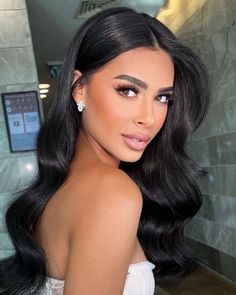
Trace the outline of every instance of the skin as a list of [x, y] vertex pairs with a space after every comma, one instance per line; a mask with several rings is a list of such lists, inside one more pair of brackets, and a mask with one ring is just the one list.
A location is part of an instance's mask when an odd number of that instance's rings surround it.
[[[147, 260], [137, 237], [137, 231], [142, 208], [142, 196], [140, 190], [131, 178], [118, 168], [120, 161], [135, 162], [142, 156], [144, 150], [138, 151], [132, 149], [124, 142], [122, 134], [142, 133], [150, 136], [150, 142], [160, 130], [166, 118], [168, 105], [163, 103], [165, 99], [162, 89], [172, 87], [174, 79], [174, 69], [172, 61], [166, 52], [161, 49], [138, 48], [123, 53], [92, 75], [88, 82], [75, 88], [73, 92], [74, 101], [83, 100], [86, 106], [82, 114], [82, 126], [77, 140], [74, 158], [70, 166], [69, 177], [56, 193], [50, 198], [36, 227], [36, 236], [40, 244], [46, 253], [47, 261], [48, 276], [60, 279], [65, 281], [64, 295], [84, 294], [111, 295], [122, 295], [129, 264]], [[138, 95], [131, 90], [120, 92], [116, 88], [121, 84], [133, 84], [124, 79], [124, 75], [128, 75], [139, 79]], [[74, 73], [74, 84], [82, 75], [77, 69]]]
[[[94, 151], [101, 161], [117, 167], [120, 161], [134, 162], [138, 160], [144, 151], [135, 151], [130, 149], [124, 142], [121, 134], [132, 134], [141, 133], [150, 136], [152, 140], [162, 127], [166, 117], [168, 106], [160, 101], [161, 97], [157, 97], [161, 89], [173, 86], [174, 74], [174, 69], [172, 61], [165, 51], [161, 49], [156, 50], [152, 50], [145, 48], [137, 48], [126, 52], [114, 59], [107, 65], [98, 71], [91, 79], [89, 83], [77, 88], [73, 95], [74, 101], [83, 100], [86, 106], [86, 110], [82, 113], [82, 118], [83, 132]], [[137, 95], [132, 91], [120, 95], [115, 89], [121, 84], [133, 84], [124, 79], [115, 79], [113, 78], [124, 74], [129, 75], [143, 81], [147, 84], [147, 89], [139, 88], [139, 94]], [[80, 78], [82, 74], [78, 71], [74, 71], [74, 81]], [[83, 139], [79, 139], [81, 147]], [[140, 61], [144, 61], [140, 67]]]

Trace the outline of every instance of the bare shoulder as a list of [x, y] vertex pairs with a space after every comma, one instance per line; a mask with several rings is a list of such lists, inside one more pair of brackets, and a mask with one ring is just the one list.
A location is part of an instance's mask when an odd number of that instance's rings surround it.
[[136, 244], [137, 231], [142, 207], [142, 196], [140, 190], [131, 178], [124, 172], [120, 170], [107, 167], [99, 167], [97, 172], [95, 168], [90, 176], [93, 181], [90, 185], [89, 192], [90, 196], [89, 201], [82, 214], [82, 218], [78, 218], [71, 231], [69, 255], [67, 270], [65, 277], [65, 294], [116, 294], [122, 294], [128, 269]]
[[[104, 219], [104, 216], [111, 218], [110, 223], [116, 218], [127, 225], [127, 219], [131, 225], [131, 223], [137, 225], [142, 210], [143, 200], [141, 192], [136, 183], [123, 171], [119, 169], [115, 169], [106, 165], [101, 165], [92, 170], [88, 177], [89, 179], [88, 183], [84, 184], [82, 188], [87, 191], [82, 193], [87, 196], [84, 199], [83, 209], [78, 217], [77, 222], [74, 219], [76, 226], [73, 230], [74, 232], [78, 232], [78, 224], [80, 223], [82, 228], [85, 220], [87, 225], [94, 220], [94, 216], [98, 218]], [[91, 219], [88, 218], [89, 215]], [[79, 192], [78, 197], [79, 199]]]
[[[125, 214], [130, 217], [139, 218], [141, 211], [143, 203], [142, 195], [140, 190], [137, 185], [125, 172], [121, 170], [108, 167], [103, 167], [95, 177], [93, 178], [95, 185], [92, 190], [94, 190], [95, 198], [95, 206], [94, 210], [97, 210], [97, 208], [109, 208], [109, 210], [114, 210], [114, 214], [121, 215], [125, 218]], [[93, 172], [96, 173], [96, 171]]]
[[100, 165], [85, 174], [82, 185], [80, 184], [76, 185], [74, 189], [70, 191], [72, 199], [69, 203], [69, 218], [71, 222], [70, 228], [73, 233], [78, 232], [82, 233], [84, 230], [79, 230], [78, 223], [82, 228], [86, 221], [86, 226], [95, 219], [92, 217], [103, 218], [106, 216], [114, 219], [115, 217], [120, 220], [126, 222], [128, 218], [130, 224], [132, 223], [137, 225], [139, 221], [143, 204], [143, 200], [141, 192], [136, 183], [123, 171], [119, 169], [115, 169], [106, 165]]
[[136, 209], [137, 211], [141, 210], [143, 204], [143, 200], [141, 192], [139, 188], [135, 182], [123, 171], [119, 169], [111, 167], [107, 165], [98, 165], [87, 171], [86, 171], [80, 179], [75, 181], [68, 191], [68, 197], [71, 197], [73, 201], [69, 202], [72, 206], [71, 210], [76, 210], [82, 208], [81, 214], [83, 215], [87, 210], [94, 210], [105, 205], [116, 206], [120, 203], [120, 205], [132, 210]]
[[[93, 170], [93, 180], [96, 185], [94, 188], [97, 192], [103, 194], [106, 190], [114, 192], [109, 196], [113, 199], [116, 199], [117, 196], [124, 197], [127, 202], [134, 201], [138, 202], [142, 201], [142, 196], [140, 190], [135, 182], [123, 171], [119, 169], [115, 169], [111, 167], [104, 166], [97, 170]], [[104, 195], [105, 198], [108, 197], [105, 193]]]

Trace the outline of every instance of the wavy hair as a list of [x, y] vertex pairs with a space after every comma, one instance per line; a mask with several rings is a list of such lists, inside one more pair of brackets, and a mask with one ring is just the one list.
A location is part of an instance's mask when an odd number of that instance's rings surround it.
[[206, 69], [197, 56], [187, 47], [177, 40], [175, 36], [160, 21], [145, 14], [136, 12], [129, 8], [122, 7], [103, 10], [85, 21], [74, 36], [66, 53], [55, 97], [47, 116], [39, 131], [37, 139], [37, 156], [38, 170], [35, 179], [24, 189], [18, 192], [17, 197], [8, 207], [5, 218], [6, 226], [15, 250], [14, 254], [0, 261], [0, 295], [23, 295], [38, 294], [44, 285], [47, 273], [45, 253], [38, 243], [34, 233], [35, 226], [48, 201], [68, 177], [69, 168], [74, 155], [76, 141], [80, 128], [81, 115], [77, 110], [75, 102], [71, 97], [72, 90], [73, 70], [78, 69], [82, 74], [82, 82], [88, 80], [91, 75], [121, 53], [138, 47], [161, 48], [167, 52], [172, 60], [175, 68], [174, 91], [174, 103], [169, 106], [166, 120], [162, 128], [146, 149], [140, 159], [134, 163], [121, 162], [119, 168], [125, 171], [137, 184], [141, 190], [143, 197], [143, 205], [138, 232], [138, 237], [147, 258], [156, 265], [154, 275], [157, 283], [166, 282], [175, 282], [188, 275], [192, 270], [193, 260], [185, 244], [184, 235], [184, 227], [198, 211], [202, 202], [201, 193], [196, 182], [196, 177], [203, 175], [202, 171], [186, 152], [186, 143], [189, 136], [198, 128], [206, 113], [209, 103], [209, 98]]

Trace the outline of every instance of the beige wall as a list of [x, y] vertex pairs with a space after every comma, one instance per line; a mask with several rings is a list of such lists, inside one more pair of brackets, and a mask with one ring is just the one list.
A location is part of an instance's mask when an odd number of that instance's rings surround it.
[[169, 29], [173, 32], [176, 33], [194, 14], [201, 9], [203, 5], [208, 1], [206, 0], [186, 0], [168, 0], [170, 1], [166, 1], [166, 3], [163, 7], [159, 12], [157, 16], [158, 19], [165, 24], [167, 24]]

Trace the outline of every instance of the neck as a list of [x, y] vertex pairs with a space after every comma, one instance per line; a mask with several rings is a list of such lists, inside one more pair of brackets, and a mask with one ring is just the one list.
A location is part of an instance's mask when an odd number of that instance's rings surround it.
[[81, 127], [78, 137], [76, 141], [75, 154], [72, 165], [71, 164], [72, 169], [77, 167], [81, 167], [90, 166], [95, 163], [100, 163], [98, 162], [105, 164], [118, 168], [120, 161], [111, 155], [93, 138], [85, 133], [83, 129]]

